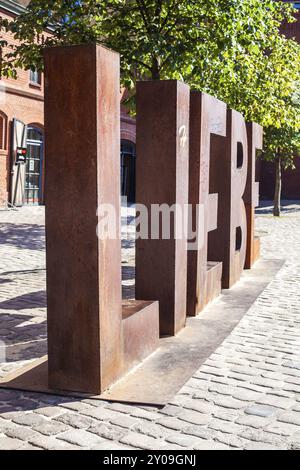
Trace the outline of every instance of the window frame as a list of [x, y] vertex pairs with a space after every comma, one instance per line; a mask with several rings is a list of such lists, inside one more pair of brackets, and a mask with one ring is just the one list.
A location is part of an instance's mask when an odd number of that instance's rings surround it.
[[2, 131], [0, 126], [0, 130], [2, 134], [2, 144], [0, 139], [0, 152], [2, 152], [2, 153], [7, 151], [7, 140], [8, 118], [6, 114], [0, 111], [0, 119], [2, 122]]
[[32, 85], [36, 87], [41, 87], [42, 83], [42, 73], [36, 69], [35, 70], [31, 69], [30, 68], [29, 75], [29, 81], [30, 85]]

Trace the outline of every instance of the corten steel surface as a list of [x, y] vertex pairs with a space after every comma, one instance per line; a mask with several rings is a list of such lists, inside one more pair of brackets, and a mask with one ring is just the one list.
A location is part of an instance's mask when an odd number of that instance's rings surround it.
[[246, 185], [248, 162], [248, 150], [246, 124], [242, 115], [234, 110], [227, 110], [227, 125], [226, 138], [214, 136], [211, 153], [210, 192], [219, 194], [218, 215], [217, 229], [208, 234], [208, 259], [214, 261], [223, 261], [222, 288], [230, 288], [238, 281], [244, 268], [245, 262], [247, 239], [247, 226], [245, 206], [242, 198]]
[[[56, 390], [67, 390], [100, 394], [131, 367], [143, 359], [157, 347], [159, 338], [159, 314], [157, 302], [133, 301], [122, 306], [121, 285], [120, 199], [120, 134], [119, 55], [100, 46], [90, 45], [47, 49], [45, 55], [46, 191], [46, 208], [48, 331], [49, 387]], [[109, 204], [114, 207], [116, 218], [116, 238], [97, 238], [98, 215], [97, 210], [102, 204]]]
[[[189, 105], [189, 87], [181, 82], [173, 81], [150, 81], [137, 83], [137, 150], [136, 173], [136, 204], [144, 204], [151, 215], [151, 204], [166, 204], [170, 206], [177, 204], [177, 209], [188, 203]], [[136, 299], [159, 300], [160, 316], [160, 335], [174, 335], [184, 327], [186, 319], [186, 292], [187, 262], [186, 237], [181, 239], [174, 239], [174, 218], [171, 217], [170, 239], [163, 239], [161, 230], [157, 239], [137, 239], [136, 248]], [[154, 225], [154, 221], [149, 217], [149, 233]]]
[[[116, 401], [157, 405], [166, 405], [182, 387], [193, 374], [224, 340], [233, 329], [284, 264], [283, 260], [259, 260], [251, 270], [244, 271], [240, 281], [232, 289], [224, 291], [218, 299], [207, 307], [203, 315], [188, 318], [186, 327], [177, 336], [161, 339], [159, 348], [138, 367], [114, 384], [110, 389], [99, 396], [89, 395], [89, 398], [97, 400]], [[86, 397], [87, 395], [75, 393], [58, 392], [49, 388], [47, 381], [47, 356], [24, 367], [0, 380], [0, 388], [6, 388], [39, 392], [63, 394], [72, 397]]]
[[102, 203], [113, 204], [119, 225], [120, 217], [120, 134], [119, 55], [102, 47], [94, 45], [69, 47], [49, 48], [45, 53], [45, 165], [47, 279], [49, 383], [51, 388], [99, 393], [119, 377], [122, 370], [121, 302], [121, 247], [119, 239], [99, 240], [96, 233], [98, 221], [97, 208]]
[[210, 164], [211, 134], [226, 136], [226, 116], [227, 108], [226, 104], [204, 93], [198, 92], [191, 92], [190, 111], [189, 178], [189, 202], [192, 206], [190, 225], [193, 220], [193, 230], [197, 230], [197, 242], [194, 250], [188, 250], [187, 293], [187, 315], [196, 315], [214, 298], [220, 294], [221, 288], [222, 264], [212, 266], [208, 261], [207, 255], [208, 247], [208, 232], [217, 229], [218, 194], [209, 194]]
[[123, 347], [124, 361], [127, 369], [136, 366], [156, 349], [159, 345], [159, 307], [158, 302], [141, 301], [133, 300], [123, 301], [122, 310], [122, 316], [123, 320], [122, 324], [123, 330]]
[[248, 167], [247, 180], [244, 198], [247, 220], [247, 242], [245, 266], [246, 269], [250, 269], [254, 263], [259, 258], [260, 252], [260, 238], [255, 236], [255, 209], [259, 204], [259, 183], [255, 181], [256, 158], [256, 154], [257, 150], [261, 150], [263, 146], [263, 128], [259, 125], [255, 123], [247, 123], [248, 149]]

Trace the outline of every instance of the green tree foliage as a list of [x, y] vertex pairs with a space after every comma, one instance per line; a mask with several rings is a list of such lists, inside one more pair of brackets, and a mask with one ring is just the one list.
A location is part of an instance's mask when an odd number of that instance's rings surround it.
[[[268, 150], [263, 153], [270, 158], [278, 135], [286, 145], [280, 145], [280, 149], [292, 147], [291, 132], [296, 138], [300, 125], [300, 115], [291, 98], [295, 92], [300, 73], [300, 45], [295, 41], [287, 38], [279, 32], [283, 21], [294, 22], [292, 5], [279, 1], [267, 0], [90, 0], [84, 1], [32, 0], [27, 10], [12, 22], [0, 20], [0, 27], [12, 32], [22, 43], [18, 46], [9, 46], [2, 60], [2, 74], [15, 76], [18, 67], [27, 69], [35, 67], [41, 70], [43, 66], [42, 51], [44, 47], [61, 44], [76, 44], [96, 41], [119, 52], [121, 56], [121, 68], [122, 84], [134, 93], [135, 82], [139, 79], [182, 79], [194, 89], [199, 89], [211, 94], [226, 102], [231, 107], [243, 113], [246, 119], [256, 121], [265, 127]], [[36, 42], [46, 28], [51, 28], [53, 34], [42, 43]]]
[[[263, 156], [265, 160], [274, 162], [276, 171], [275, 184], [274, 205], [273, 216], [280, 216], [281, 184], [281, 177], [282, 169], [294, 169], [295, 167], [294, 163], [295, 155], [300, 155], [300, 136], [299, 125], [287, 122], [278, 128], [272, 125], [265, 128], [264, 145]], [[290, 97], [286, 101], [286, 105], [292, 107], [295, 115], [300, 115], [300, 93], [299, 88], [300, 84], [298, 83], [297, 91]]]

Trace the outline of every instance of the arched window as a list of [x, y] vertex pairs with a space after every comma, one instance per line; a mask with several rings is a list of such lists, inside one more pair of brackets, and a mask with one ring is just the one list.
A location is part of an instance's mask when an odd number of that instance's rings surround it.
[[4, 113], [0, 112], [0, 150], [6, 150], [7, 148], [7, 117]]

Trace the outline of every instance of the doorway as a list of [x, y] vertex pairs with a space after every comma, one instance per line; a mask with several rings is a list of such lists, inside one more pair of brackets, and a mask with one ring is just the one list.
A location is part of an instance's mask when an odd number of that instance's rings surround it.
[[136, 147], [134, 143], [130, 141], [126, 140], [121, 140], [121, 196], [127, 196], [127, 200], [131, 203], [135, 202], [135, 176], [136, 154]]
[[41, 204], [43, 201], [42, 164], [43, 166], [43, 134], [41, 130], [30, 125], [27, 130], [27, 155], [25, 175], [25, 204]]

